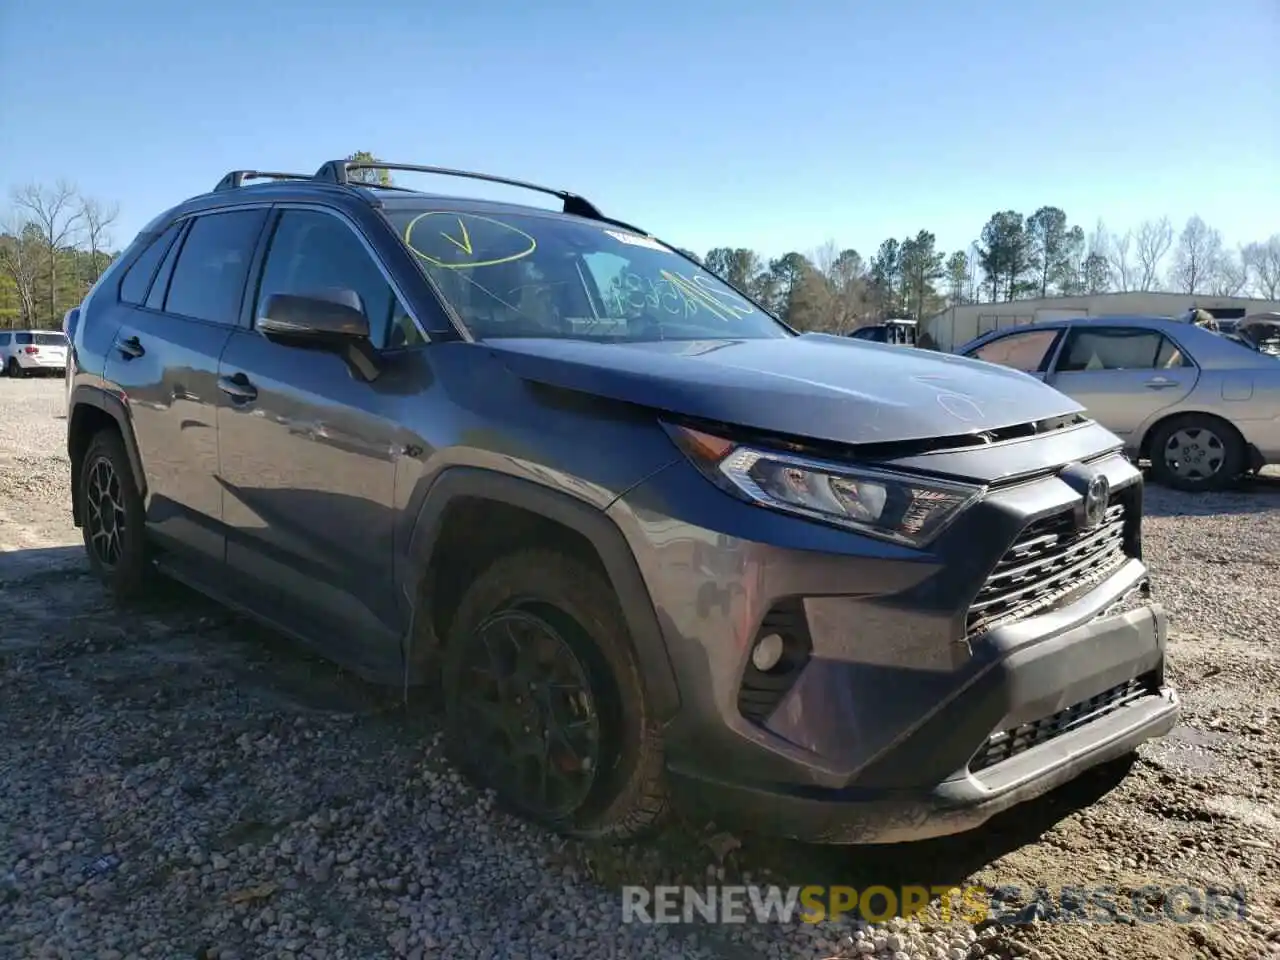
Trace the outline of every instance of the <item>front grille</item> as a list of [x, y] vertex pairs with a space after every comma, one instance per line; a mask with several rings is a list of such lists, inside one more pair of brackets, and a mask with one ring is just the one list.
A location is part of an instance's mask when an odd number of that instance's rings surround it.
[[1082, 531], [1076, 528], [1072, 508], [1029, 524], [995, 567], [969, 607], [966, 625], [966, 637], [971, 639], [1002, 625], [1053, 609], [1104, 578], [1125, 562], [1125, 536], [1126, 508], [1124, 500], [1113, 498], [1101, 523], [1095, 528]]
[[970, 772], [976, 772], [1004, 761], [1098, 719], [1127, 705], [1157, 693], [1154, 674], [1148, 674], [1111, 688], [1093, 697], [1075, 704], [1044, 718], [992, 734], [970, 763]]

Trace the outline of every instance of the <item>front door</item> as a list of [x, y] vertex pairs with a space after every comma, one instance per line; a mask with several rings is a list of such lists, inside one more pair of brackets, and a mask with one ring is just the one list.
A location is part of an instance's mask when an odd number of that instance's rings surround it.
[[[274, 343], [252, 328], [234, 332], [222, 356], [217, 375], [229, 399], [219, 410], [220, 463], [229, 570], [264, 588], [267, 615], [312, 637], [331, 637], [338, 647], [331, 654], [340, 660], [366, 659], [351, 637], [377, 635], [389, 640], [398, 629], [394, 587], [394, 479], [401, 446], [398, 411], [405, 396], [387, 385], [391, 376], [368, 382], [354, 375], [344, 359], [335, 353]], [[253, 316], [257, 318], [267, 297], [276, 293], [312, 295], [339, 288], [356, 292], [369, 319], [375, 347], [385, 347], [390, 329], [407, 319], [392, 288], [349, 222], [322, 209], [286, 208], [279, 212], [264, 260]]]
[[148, 481], [147, 520], [151, 534], [170, 546], [222, 564], [226, 540], [221, 529], [221, 488], [218, 482], [218, 443], [215, 411], [222, 397], [216, 385], [217, 364], [223, 349], [239, 319], [246, 277], [267, 213], [266, 207], [200, 215], [172, 226], [132, 263], [121, 283], [121, 322], [104, 367], [105, 380], [118, 384], [127, 399], [139, 453]]
[[1142, 426], [1162, 410], [1184, 399], [1195, 386], [1199, 371], [1174, 343], [1157, 330], [1135, 327], [1073, 326], [1047, 382], [1085, 407], [1091, 417], [1126, 441]]

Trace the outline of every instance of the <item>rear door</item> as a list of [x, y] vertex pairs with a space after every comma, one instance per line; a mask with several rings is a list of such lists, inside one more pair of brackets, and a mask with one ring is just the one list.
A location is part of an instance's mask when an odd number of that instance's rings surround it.
[[1200, 373], [1193, 362], [1178, 349], [1177, 345], [1158, 330], [1138, 327], [1109, 327], [1076, 325], [1071, 328], [1047, 382], [1085, 407], [1093, 418], [1125, 440], [1130, 438], [1140, 426], [1164, 409], [1178, 403], [1192, 391]]
[[135, 437], [148, 482], [148, 524], [153, 534], [168, 545], [221, 565], [225, 558], [218, 465], [216, 409], [222, 397], [216, 383], [218, 358], [240, 318], [245, 280], [269, 210], [265, 206], [197, 214], [171, 227], [156, 245], [144, 252], [121, 281], [121, 298], [133, 303], [122, 319], [106, 362], [105, 379], [118, 385], [128, 397]]

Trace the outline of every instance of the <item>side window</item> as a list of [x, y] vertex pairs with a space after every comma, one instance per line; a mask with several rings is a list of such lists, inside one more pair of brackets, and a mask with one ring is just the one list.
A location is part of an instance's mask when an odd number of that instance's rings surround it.
[[1162, 343], [1156, 359], [1156, 367], [1160, 369], [1174, 369], [1191, 366], [1191, 363], [1185, 354], [1170, 339], [1162, 337]]
[[[175, 262], [182, 247], [182, 240], [180, 235], [170, 246], [156, 274], [146, 301], [147, 308], [155, 310], [162, 310]], [[186, 225], [183, 221], [175, 226], [179, 234]]]
[[0, 333], [0, 346], [7, 346], [9, 343], [11, 335], [7, 333]]
[[1074, 329], [1065, 351], [1064, 359], [1059, 365], [1059, 372], [1074, 372], [1102, 370], [1154, 369], [1166, 339], [1158, 332], [1149, 329]]
[[377, 348], [403, 346], [422, 340], [390, 285], [352, 228], [336, 217], [323, 212], [306, 210], [287, 210], [282, 213], [273, 235], [259, 285], [254, 316], [260, 316], [268, 297], [274, 294], [321, 295], [341, 288], [355, 291], [369, 320], [371, 340]]
[[982, 346], [969, 355], [973, 358], [1009, 367], [1027, 373], [1042, 371], [1047, 364], [1050, 352], [1059, 335], [1059, 330], [1037, 330], [1013, 334], [999, 338]]
[[266, 216], [265, 208], [207, 214], [197, 217], [189, 229], [174, 266], [164, 307], [167, 313], [233, 326], [238, 322], [243, 290], [255, 244]]
[[120, 301], [132, 304], [141, 304], [146, 297], [157, 267], [168, 250], [181, 228], [181, 224], [174, 224], [151, 242], [127, 269], [122, 279], [120, 287]]

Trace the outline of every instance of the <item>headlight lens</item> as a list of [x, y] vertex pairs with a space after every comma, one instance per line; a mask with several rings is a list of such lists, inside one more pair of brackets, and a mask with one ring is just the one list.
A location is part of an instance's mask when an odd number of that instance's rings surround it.
[[853, 529], [866, 534], [915, 547], [923, 547], [933, 540], [952, 520], [984, 493], [982, 487], [808, 458], [800, 455], [743, 445], [687, 427], [666, 424], [669, 433], [699, 469], [722, 488], [756, 504]]

